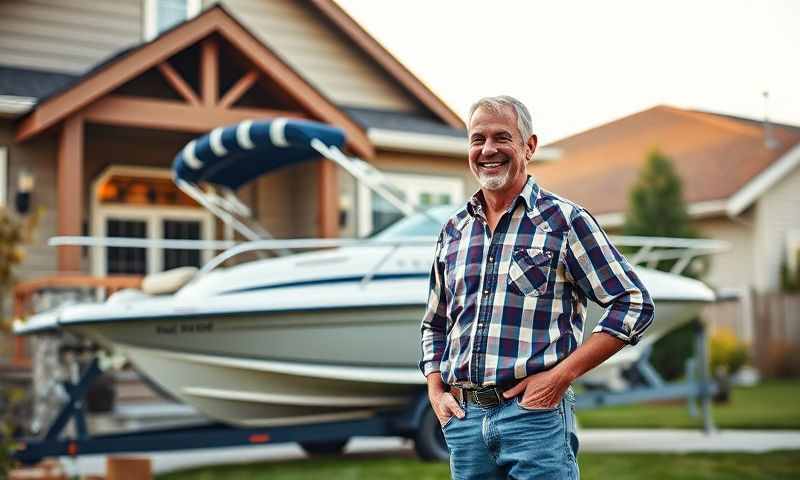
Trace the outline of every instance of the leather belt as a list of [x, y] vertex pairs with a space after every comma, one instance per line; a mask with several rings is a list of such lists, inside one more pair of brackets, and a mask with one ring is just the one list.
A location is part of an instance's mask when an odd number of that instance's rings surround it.
[[473, 403], [485, 408], [495, 407], [509, 400], [503, 397], [503, 389], [493, 386], [489, 386], [476, 389], [465, 389], [457, 387], [451, 387], [450, 391], [462, 404], [469, 403]]

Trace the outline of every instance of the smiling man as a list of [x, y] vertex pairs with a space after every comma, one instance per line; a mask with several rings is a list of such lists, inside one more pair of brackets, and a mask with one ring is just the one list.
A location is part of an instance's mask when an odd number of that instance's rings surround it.
[[[450, 451], [452, 477], [458, 479], [512, 478], [517, 479], [576, 479], [579, 475], [576, 458], [578, 448], [571, 383], [628, 344], [635, 344], [652, 321], [655, 310], [651, 298], [634, 271], [585, 209], [541, 188], [525, 170], [537, 147], [529, 112], [523, 104], [510, 96], [482, 98], [471, 107], [469, 121], [469, 167], [481, 188], [446, 224], [439, 235], [431, 274], [428, 307], [422, 322], [422, 359], [419, 365], [426, 377], [431, 405], [439, 420]], [[582, 344], [587, 298], [607, 308], [591, 336]]]

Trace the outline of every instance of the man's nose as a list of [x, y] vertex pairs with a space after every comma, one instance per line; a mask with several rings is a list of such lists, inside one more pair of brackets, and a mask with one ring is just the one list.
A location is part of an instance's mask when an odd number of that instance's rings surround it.
[[488, 139], [484, 142], [482, 150], [482, 154], [484, 157], [488, 157], [493, 155], [498, 152], [495, 144], [492, 139]]

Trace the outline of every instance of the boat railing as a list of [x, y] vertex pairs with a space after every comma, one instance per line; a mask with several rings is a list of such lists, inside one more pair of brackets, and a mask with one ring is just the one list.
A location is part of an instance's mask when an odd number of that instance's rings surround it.
[[[112, 237], [61, 236], [51, 238], [49, 242], [50, 246], [61, 246], [65, 245], [95, 247], [162, 248], [176, 249], [223, 250], [198, 270], [198, 275], [207, 274], [235, 257], [245, 253], [271, 251], [278, 252], [363, 246], [392, 247], [376, 261], [375, 265], [365, 276], [363, 283], [367, 283], [400, 248], [406, 246], [433, 246], [433, 239], [425, 236], [417, 237], [373, 238], [363, 239], [337, 238], [263, 239], [238, 243], [230, 241], [159, 239]], [[643, 265], [653, 269], [661, 260], [675, 260], [670, 272], [678, 275], [683, 274], [694, 258], [719, 253], [730, 249], [729, 243], [720, 240], [661, 237], [626, 236], [609, 236], [612, 243], [619, 247], [637, 247], [637, 251], [629, 256], [629, 261], [635, 265]]]
[[434, 246], [434, 240], [428, 236], [414, 237], [401, 237], [389, 239], [373, 238], [364, 239], [337, 238], [264, 239], [237, 243], [230, 241], [198, 240], [152, 239], [117, 237], [57, 236], [50, 239], [48, 243], [51, 246], [119, 247], [134, 248], [154, 248], [194, 250], [224, 250], [208, 262], [197, 272], [198, 276], [209, 273], [233, 258], [246, 253], [269, 251], [290, 251], [353, 247], [391, 247], [385, 256], [378, 259], [375, 267], [364, 277], [367, 281], [402, 246]]

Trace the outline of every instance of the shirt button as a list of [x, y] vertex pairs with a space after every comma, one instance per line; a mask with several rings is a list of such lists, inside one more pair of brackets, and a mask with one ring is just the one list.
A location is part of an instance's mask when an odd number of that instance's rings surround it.
[[486, 289], [482, 292], [485, 294], [489, 294], [489, 290], [487, 289]]
[[488, 259], [488, 260], [491, 264], [494, 260], [494, 257], [492, 256], [491, 255]]

